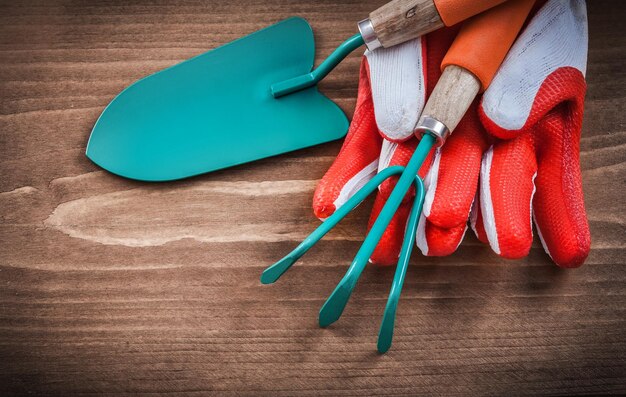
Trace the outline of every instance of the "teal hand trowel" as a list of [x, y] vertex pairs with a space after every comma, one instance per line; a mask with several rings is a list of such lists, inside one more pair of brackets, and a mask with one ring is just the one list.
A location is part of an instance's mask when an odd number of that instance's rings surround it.
[[463, 17], [468, 17], [505, 0], [476, 1], [472, 0], [394, 0], [370, 14], [370, 18], [359, 23], [360, 32], [346, 41], [312, 73], [315, 50], [312, 30], [304, 19], [294, 17], [142, 79], [123, 90], [106, 108], [95, 124], [87, 146], [86, 155], [99, 166], [123, 177], [147, 181], [168, 181], [192, 176], [299, 149], [341, 138], [347, 132], [348, 122], [340, 108], [317, 90], [316, 84], [353, 50], [364, 44], [370, 49], [395, 45], [454, 22], [443, 11], [453, 3], [456, 18], [460, 9], [467, 9]]

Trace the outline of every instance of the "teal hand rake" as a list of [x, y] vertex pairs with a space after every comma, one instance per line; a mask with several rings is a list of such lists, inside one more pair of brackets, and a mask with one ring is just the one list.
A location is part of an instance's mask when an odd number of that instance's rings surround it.
[[416, 193], [408, 220], [403, 243], [390, 293], [379, 332], [378, 349], [381, 353], [387, 351], [391, 345], [393, 334], [396, 311], [415, 239], [417, 225], [422, 208], [425, 194], [423, 182], [417, 173], [435, 142], [435, 136], [425, 134], [406, 167], [396, 166], [387, 168], [379, 173], [362, 188], [349, 200], [325, 221], [288, 255], [265, 270], [261, 277], [261, 283], [266, 284], [274, 283], [301, 257], [348, 214], [352, 210], [389, 178], [397, 175], [401, 175], [395, 187], [343, 278], [322, 307], [319, 316], [319, 324], [323, 327], [330, 325], [339, 319], [361, 274], [384, 232], [412, 184], [416, 185]]
[[[263, 272], [261, 282], [266, 284], [274, 282], [343, 218], [390, 176], [400, 175], [397, 183], [345, 275], [320, 310], [319, 319], [320, 326], [328, 326], [339, 319], [360, 276], [383, 234], [412, 184], [416, 186], [416, 194], [409, 217], [395, 275], [379, 332], [378, 345], [379, 352], [385, 352], [391, 347], [396, 310], [415, 238], [417, 225], [425, 195], [423, 181], [416, 175], [434, 145], [441, 146], [456, 127], [479, 92], [487, 87], [522, 26], [535, 0], [513, 0], [479, 15], [466, 23], [455, 40], [443, 61], [444, 69], [424, 108], [415, 130], [422, 138], [413, 155], [405, 167], [390, 167], [379, 173], [300, 244], [295, 250]], [[295, 79], [291, 82], [296, 86], [303, 82]], [[280, 91], [288, 91], [290, 87], [280, 86]]]

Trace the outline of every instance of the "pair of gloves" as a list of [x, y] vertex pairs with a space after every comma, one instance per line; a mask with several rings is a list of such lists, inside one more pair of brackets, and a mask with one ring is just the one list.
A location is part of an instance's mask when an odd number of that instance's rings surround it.
[[[469, 224], [479, 239], [502, 257], [511, 259], [524, 257], [529, 253], [533, 238], [533, 219], [543, 247], [557, 265], [564, 267], [577, 267], [583, 263], [590, 251], [590, 234], [584, 206], [579, 159], [579, 145], [583, 113], [588, 40], [585, 0], [548, 0], [537, 8], [508, 54], [488, 89], [472, 106], [445, 144], [431, 153], [418, 173], [425, 181], [426, 195], [422, 214], [418, 227], [416, 243], [425, 256], [443, 256], [452, 254], [462, 241]], [[322, 220], [331, 215], [378, 172], [386, 167], [407, 164], [419, 141], [413, 132], [425, 103], [441, 74], [440, 65], [459, 28], [452, 26], [391, 48], [365, 52], [361, 65], [357, 104], [348, 134], [337, 158], [319, 184], [314, 194], [313, 207], [315, 215]], [[388, 266], [397, 262], [414, 192], [407, 194], [369, 261]], [[378, 215], [395, 184], [395, 179], [390, 179], [381, 185], [372, 210], [370, 226]]]

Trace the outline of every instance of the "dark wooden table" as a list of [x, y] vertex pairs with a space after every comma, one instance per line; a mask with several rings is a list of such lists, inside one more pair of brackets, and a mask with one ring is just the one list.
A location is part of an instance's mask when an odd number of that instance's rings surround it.
[[[39, 1], [2, 1], [0, 19], [0, 395], [182, 394], [193, 395], [335, 395], [394, 394], [504, 395], [626, 393], [626, 308], [624, 263], [626, 259], [626, 105], [626, 16], [623, 1], [589, 1], [590, 43], [586, 113], [582, 143], [585, 194], [593, 240], [592, 252], [584, 268], [568, 271], [557, 269], [536, 243], [527, 259], [511, 262], [501, 260], [469, 235], [456, 254], [446, 258], [413, 257], [399, 309], [393, 350], [382, 356], [375, 353], [376, 335], [394, 269], [368, 268], [341, 321], [326, 330], [316, 325], [317, 310], [343, 274], [363, 236], [369, 205], [363, 207], [308, 255], [276, 286], [263, 286], [257, 281], [263, 268], [287, 252], [318, 223], [309, 210], [313, 188], [339, 150], [339, 142], [176, 183], [153, 185], [124, 180], [99, 169], [83, 155], [90, 130], [105, 105], [124, 87], [139, 78], [296, 13], [309, 19], [316, 31], [320, 58], [356, 29], [354, 23], [385, 0], [300, 2], [283, 0], [216, 1]], [[354, 107], [359, 56], [355, 53], [324, 81], [322, 89], [349, 113]]]

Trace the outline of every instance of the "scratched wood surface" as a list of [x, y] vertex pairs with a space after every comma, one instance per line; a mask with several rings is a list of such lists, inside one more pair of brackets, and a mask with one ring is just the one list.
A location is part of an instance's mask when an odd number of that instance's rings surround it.
[[[376, 335], [394, 269], [367, 269], [341, 321], [326, 330], [316, 327], [317, 311], [343, 273], [362, 239], [369, 205], [364, 205], [274, 286], [262, 286], [257, 279], [263, 268], [290, 250], [319, 223], [310, 212], [311, 193], [341, 145], [337, 142], [181, 182], [153, 185], [123, 180], [99, 169], [83, 156], [90, 129], [108, 101], [134, 80], [294, 14], [308, 18], [315, 29], [320, 57], [355, 30], [355, 23], [384, 0], [303, 2], [283, 0], [209, 1], [3, 1], [0, 6], [0, 395], [184, 394], [191, 395], [356, 395], [373, 394], [514, 395], [626, 393], [625, 273], [626, 89], [626, 15], [622, 1], [589, 1], [590, 37], [589, 87], [582, 146], [585, 191], [594, 247], [585, 267], [571, 271], [558, 270], [536, 243], [528, 259], [504, 262], [469, 235], [454, 256], [434, 259], [414, 255], [400, 303], [394, 348], [382, 357], [375, 353]], [[354, 106], [359, 58], [355, 53], [331, 74], [321, 88], [349, 113]]]

